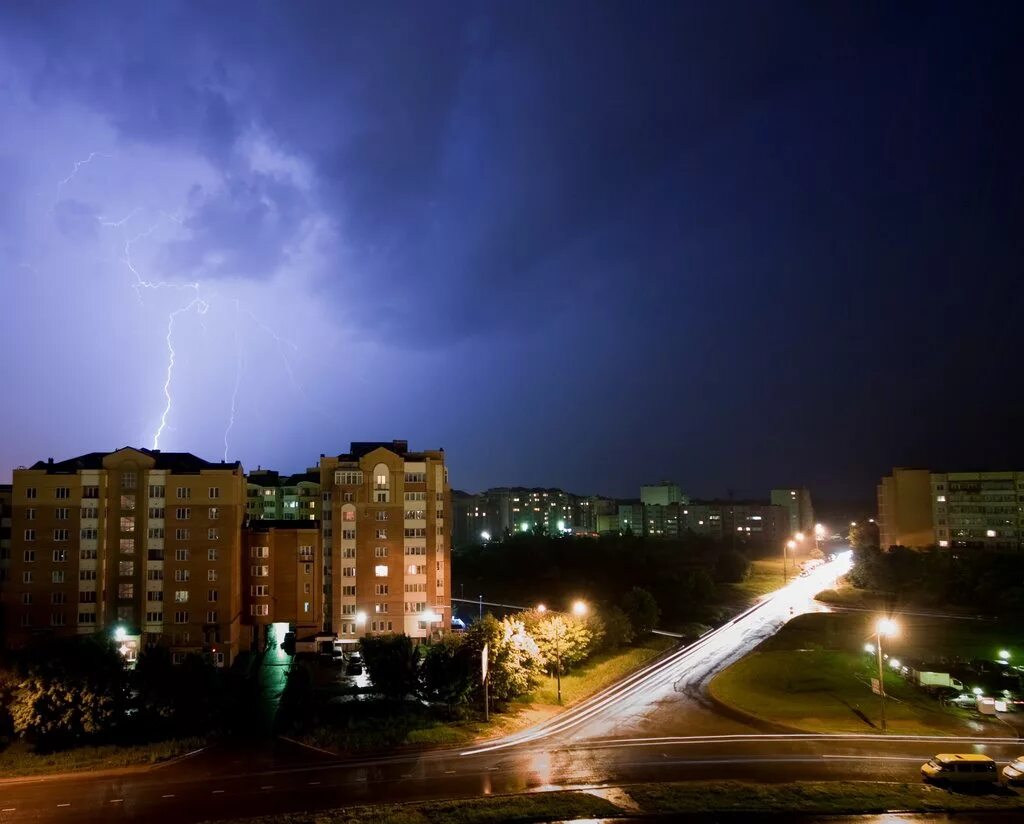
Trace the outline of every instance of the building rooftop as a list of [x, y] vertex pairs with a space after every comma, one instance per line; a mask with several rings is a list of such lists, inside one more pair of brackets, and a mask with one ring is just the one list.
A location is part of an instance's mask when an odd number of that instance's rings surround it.
[[[167, 470], [173, 473], [191, 473], [203, 470], [240, 468], [240, 462], [209, 462], [189, 452], [166, 452], [136, 447], [123, 447], [123, 449], [132, 449], [155, 459], [155, 469]], [[92, 452], [55, 463], [52, 458], [45, 461], [39, 461], [32, 465], [29, 469], [45, 471], [49, 474], [74, 474], [81, 470], [97, 470], [103, 468], [103, 459], [114, 452]]]
[[[349, 453], [337, 455], [339, 461], [353, 461], [361, 458], [379, 448], [387, 449], [395, 454], [412, 461], [425, 460], [429, 452], [409, 452], [407, 440], [393, 440], [389, 442], [351, 442]], [[442, 447], [438, 452], [444, 452]]]

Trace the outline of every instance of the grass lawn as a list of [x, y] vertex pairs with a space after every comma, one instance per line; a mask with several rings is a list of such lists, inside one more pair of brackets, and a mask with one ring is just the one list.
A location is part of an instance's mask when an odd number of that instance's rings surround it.
[[[756, 716], [785, 725], [813, 731], [838, 732], [864, 732], [880, 725], [879, 699], [870, 689], [870, 677], [877, 677], [876, 658], [863, 652], [864, 643], [870, 641], [870, 614], [829, 613], [798, 616], [756, 650], [717, 676], [709, 686], [713, 697]], [[900, 619], [903, 631], [885, 647], [894, 656], [926, 658], [940, 655], [970, 657], [990, 648], [996, 630], [988, 624], [954, 619]], [[966, 725], [979, 719], [971, 712], [947, 708], [887, 669], [886, 690], [891, 699], [885, 704], [889, 731], [910, 734], [962, 733], [979, 731]], [[992, 721], [990, 733], [999, 734], [1004, 729]]]
[[205, 738], [186, 738], [144, 745], [80, 747], [50, 754], [33, 753], [28, 746], [18, 741], [0, 752], [0, 777], [4, 778], [76, 771], [114, 769], [133, 766], [154, 764], [205, 746]]
[[[995, 791], [985, 794], [954, 793], [921, 784], [854, 782], [801, 782], [766, 785], [724, 781], [626, 785], [620, 791], [639, 806], [641, 814], [666, 814], [781, 811], [807, 813], [871, 813], [895, 809], [927, 812], [950, 811], [1024, 811], [1024, 797], [1011, 791]], [[616, 797], [599, 790], [590, 792], [560, 791], [511, 796], [496, 796], [452, 801], [355, 807], [347, 809], [267, 816], [248, 820], [254, 824], [417, 824], [487, 824], [491, 822], [545, 822], [557, 820], [629, 817], [637, 814], [611, 802]]]
[[[583, 700], [632, 672], [676, 644], [674, 639], [661, 636], [651, 636], [638, 645], [612, 652], [595, 655], [561, 678], [563, 705], [569, 706]], [[524, 698], [527, 703], [557, 705], [557, 686], [555, 678], [545, 678], [541, 685], [532, 693]]]
[[[743, 582], [732, 584], [720, 584], [717, 589], [719, 594], [718, 600], [731, 603], [750, 602], [761, 596], [780, 588], [783, 584], [783, 563], [781, 559], [760, 559], [752, 562], [749, 574]], [[789, 574], [791, 581], [798, 573], [791, 561], [788, 566]]]

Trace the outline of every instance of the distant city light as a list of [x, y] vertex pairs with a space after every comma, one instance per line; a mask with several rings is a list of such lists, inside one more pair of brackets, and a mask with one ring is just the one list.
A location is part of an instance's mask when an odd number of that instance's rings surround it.
[[125, 639], [127, 634], [125, 628], [122, 626], [116, 626], [114, 633], [114, 638], [116, 642], [123, 642]]
[[484, 530], [480, 534], [481, 539], [485, 542], [489, 542], [491, 540], [491, 536], [488, 531]]
[[523, 533], [528, 532], [530, 528], [528, 523], [524, 522], [523, 521], [520, 525], [520, 529]]

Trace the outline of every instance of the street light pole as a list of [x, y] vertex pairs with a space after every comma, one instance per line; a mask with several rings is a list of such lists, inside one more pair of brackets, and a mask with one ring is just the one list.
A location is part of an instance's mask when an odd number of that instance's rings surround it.
[[879, 687], [881, 718], [881, 726], [883, 734], [887, 732], [887, 726], [885, 712], [885, 696], [882, 645], [882, 634], [880, 626], [876, 635], [876, 643], [877, 659], [879, 679]]

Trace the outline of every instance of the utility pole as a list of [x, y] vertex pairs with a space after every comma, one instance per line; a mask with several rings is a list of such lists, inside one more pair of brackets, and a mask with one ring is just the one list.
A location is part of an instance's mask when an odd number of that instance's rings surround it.
[[887, 732], [887, 725], [885, 711], [885, 695], [883, 665], [882, 640], [882, 634], [880, 631], [876, 633], [876, 643], [879, 684], [880, 705], [881, 713], [881, 726], [883, 734]]
[[562, 702], [560, 674], [560, 643], [563, 624], [562, 618], [558, 617], [554, 620], [557, 620], [555, 638], [556, 664], [557, 702], [560, 706]]
[[479, 600], [479, 619], [481, 619], [482, 621], [483, 607], [482, 594], [478, 596]]

